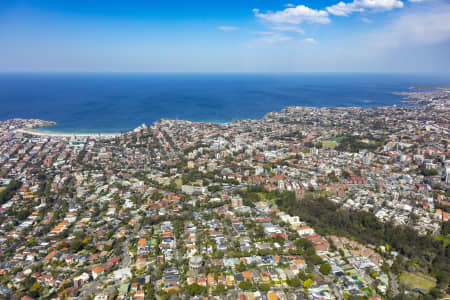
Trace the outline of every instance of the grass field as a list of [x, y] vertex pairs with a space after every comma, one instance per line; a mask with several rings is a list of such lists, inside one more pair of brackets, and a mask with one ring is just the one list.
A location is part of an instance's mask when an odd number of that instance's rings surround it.
[[0, 192], [1, 192], [7, 188], [5, 187], [0, 187]]
[[330, 140], [326, 140], [328, 141], [323, 141], [322, 143], [322, 147], [326, 149], [334, 149], [338, 146], [338, 142]]
[[337, 137], [329, 139], [329, 141], [333, 141], [339, 143], [343, 140], [343, 137]]
[[177, 178], [176, 180], [175, 178], [175, 182], [177, 186], [177, 188], [181, 189], [182, 183], [182, 182], [181, 178]]
[[404, 272], [400, 276], [400, 282], [409, 288], [412, 289], [416, 288], [421, 289], [428, 291], [432, 289], [432, 288], [436, 286], [436, 280], [432, 277], [417, 273], [418, 274]]
[[199, 179], [195, 181], [191, 183], [191, 184], [195, 186], [195, 185], [199, 186], [203, 186], [203, 180], [201, 179]]

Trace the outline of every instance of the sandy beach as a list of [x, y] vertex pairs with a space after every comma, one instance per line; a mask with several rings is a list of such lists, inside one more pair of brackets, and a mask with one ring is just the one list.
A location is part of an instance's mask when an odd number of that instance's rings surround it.
[[93, 134], [85, 133], [77, 133], [79, 134], [71, 133], [53, 133], [34, 130], [26, 129], [17, 129], [16, 132], [37, 136], [48, 137], [76, 138], [77, 137], [86, 138], [103, 139], [114, 138], [120, 135], [119, 133], [113, 134], [115, 133], [106, 133], [108, 134], [102, 133]]

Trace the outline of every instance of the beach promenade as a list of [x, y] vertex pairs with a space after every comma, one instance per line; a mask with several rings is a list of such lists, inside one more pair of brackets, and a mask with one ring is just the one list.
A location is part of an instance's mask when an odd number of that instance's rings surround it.
[[119, 133], [95, 133], [97, 134], [91, 133], [93, 134], [87, 133], [81, 133], [77, 134], [73, 133], [58, 133], [44, 132], [35, 130], [25, 129], [17, 129], [16, 132], [35, 136], [48, 137], [74, 138], [82, 138], [105, 139], [114, 138], [120, 135]]

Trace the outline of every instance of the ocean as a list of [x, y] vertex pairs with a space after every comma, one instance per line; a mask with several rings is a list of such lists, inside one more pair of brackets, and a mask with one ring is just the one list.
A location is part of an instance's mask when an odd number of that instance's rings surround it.
[[1, 73], [0, 78], [0, 120], [15, 118], [37, 118], [55, 122], [59, 124], [43, 129], [48, 131], [70, 133], [116, 133], [132, 129], [144, 123], [150, 124], [162, 118], [166, 118], [224, 123], [239, 119], [259, 119], [271, 111], [278, 111], [287, 106], [296, 105], [321, 107], [348, 106], [366, 107], [397, 104], [401, 105], [402, 98], [391, 93], [406, 91], [412, 86], [421, 85], [450, 85], [450, 75], [436, 74], [324, 73], [265, 74], [164, 74], [110, 73], [106, 74], [56, 73]]

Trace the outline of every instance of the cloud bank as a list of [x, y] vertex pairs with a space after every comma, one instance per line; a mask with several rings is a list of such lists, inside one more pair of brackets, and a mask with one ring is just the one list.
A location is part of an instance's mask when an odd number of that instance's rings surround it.
[[393, 21], [383, 28], [377, 31], [372, 34], [372, 41], [374, 45], [385, 47], [414, 46], [425, 46], [450, 41], [450, 4], [427, 10], [422, 10], [411, 14], [403, 15]]

